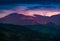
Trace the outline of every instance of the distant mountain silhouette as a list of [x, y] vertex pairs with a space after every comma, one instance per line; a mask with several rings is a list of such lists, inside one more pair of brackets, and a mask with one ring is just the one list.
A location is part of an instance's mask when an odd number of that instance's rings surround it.
[[35, 14], [34, 16], [35, 16], [36, 23], [37, 22], [40, 24], [47, 24], [49, 21], [48, 22], [49, 18], [50, 17], [44, 16], [43, 16]]
[[3, 23], [13, 24], [20, 25], [30, 25], [37, 24], [34, 20], [33, 18], [35, 18], [31, 16], [27, 16], [22, 14], [13, 13], [5, 17], [0, 19], [0, 22]]
[[59, 17], [60, 19], [60, 14], [51, 16], [52, 17], [38, 15], [37, 14], [33, 15], [36, 17], [24, 15], [23, 14], [11, 13], [13, 14], [9, 14], [9, 15], [4, 17], [0, 19], [0, 23], [2, 23], [12, 24], [19, 25], [31, 25], [42, 24], [46, 24], [51, 22], [55, 24], [60, 25], [60, 21]]
[[45, 24], [52, 27], [57, 25], [56, 24], [52, 22], [48, 22], [50, 23]]
[[60, 25], [60, 14], [56, 15], [54, 15], [50, 17], [50, 21], [56, 24], [56, 25]]

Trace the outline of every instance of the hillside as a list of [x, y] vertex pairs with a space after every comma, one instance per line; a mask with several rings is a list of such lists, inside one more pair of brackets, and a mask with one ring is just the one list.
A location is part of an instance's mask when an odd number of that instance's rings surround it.
[[[42, 29], [43, 27], [42, 32], [44, 28], [45, 31], [44, 26], [45, 28], [50, 26], [43, 25], [45, 26], [41, 25], [35, 25], [37, 26], [33, 25], [27, 26], [22, 26], [9, 24], [4, 24], [0, 23], [0, 41], [56, 41], [60, 40], [60, 36], [58, 35], [60, 35], [58, 31], [57, 33], [59, 34], [54, 35], [56, 34], [51, 34], [50, 32], [48, 33], [38, 32], [40, 31], [34, 30], [28, 27], [32, 27], [32, 26], [36, 28], [37, 27], [41, 27]], [[55, 31], [56, 32], [54, 29], [54, 28], [52, 28], [54, 32]], [[52, 31], [51, 29], [49, 30]], [[59, 28], [59, 27], [58, 26], [58, 28]], [[57, 28], [56, 27], [56, 29], [57, 29]], [[41, 29], [40, 28], [40, 30], [41, 30]]]

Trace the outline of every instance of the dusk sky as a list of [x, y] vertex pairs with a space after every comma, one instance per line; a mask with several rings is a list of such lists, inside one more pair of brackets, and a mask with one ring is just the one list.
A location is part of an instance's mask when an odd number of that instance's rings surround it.
[[58, 14], [60, 14], [60, 5], [58, 4], [51, 4], [47, 5], [37, 4], [11, 4], [9, 5], [0, 5], [0, 18], [1, 18], [9, 14], [14, 13], [22, 14], [32, 16], [35, 14], [41, 15], [44, 16], [50, 16]]
[[56, 41], [60, 40], [60, 0], [0, 0], [0, 40], [5, 41], [3, 40], [8, 41]]

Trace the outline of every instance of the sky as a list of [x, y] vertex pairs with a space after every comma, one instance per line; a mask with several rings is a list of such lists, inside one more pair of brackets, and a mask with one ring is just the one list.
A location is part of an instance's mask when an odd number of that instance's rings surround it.
[[37, 4], [33, 3], [35, 4], [6, 4], [0, 5], [0, 18], [4, 17], [12, 13], [24, 14], [25, 15], [34, 16], [34, 14], [45, 16], [50, 16], [48, 17], [58, 14], [60, 14], [60, 4], [44, 4], [46, 5], [41, 4]]
[[33, 3], [36, 4], [34, 3], [43, 4], [60, 4], [60, 0], [0, 0], [0, 4], [14, 4], [18, 3], [19, 4], [23, 3], [26, 4], [24, 3], [29, 4]]

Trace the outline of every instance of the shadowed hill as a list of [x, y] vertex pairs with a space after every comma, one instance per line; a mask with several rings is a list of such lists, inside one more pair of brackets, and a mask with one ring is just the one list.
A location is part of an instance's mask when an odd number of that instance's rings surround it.
[[[54, 34], [56, 31], [55, 30], [58, 30], [60, 28], [57, 26], [58, 28], [54, 28], [54, 26], [53, 27], [51, 26], [51, 29], [50, 26], [47, 26], [47, 25], [30, 25], [30, 26], [19, 26], [19, 25], [12, 25], [12, 24], [2, 24], [2, 23], [0, 23], [0, 39], [1, 41], [57, 41], [60, 40], [60, 36], [59, 36], [60, 35], [58, 31], [57, 34]], [[39, 31], [36, 30], [34, 30], [34, 27], [35, 29], [38, 29]], [[50, 30], [50, 32], [47, 32], [47, 31]], [[52, 31], [55, 31], [51, 34]], [[47, 30], [47, 31], [44, 30]], [[30, 27], [31, 27], [31, 28]], [[33, 29], [32, 29], [33, 28]], [[49, 28], [49, 29], [48, 29]], [[40, 29], [40, 30], [39, 30]], [[48, 29], [48, 30], [47, 29]], [[41, 30], [41, 31], [40, 30]], [[60, 30], [59, 30], [60, 31]], [[44, 31], [45, 31], [45, 32]]]
[[38, 15], [35, 14], [34, 16], [29, 16], [21, 14], [13, 13], [12, 14], [8, 14], [10, 15], [4, 17], [0, 19], [0, 23], [2, 23], [12, 24], [19, 25], [33, 25], [42, 24], [46, 24], [50, 22], [51, 22], [57, 25], [60, 25], [60, 18], [59, 20], [60, 14], [51, 16], [52, 17]]
[[[13, 14], [9, 14], [9, 15], [4, 17], [0, 19], [0, 23], [5, 23], [9, 24], [22, 25], [31, 25], [42, 24], [46, 24], [48, 21], [49, 17], [42, 16], [40, 15], [28, 16], [22, 14], [12, 13]], [[34, 18], [34, 16], [35, 16], [35, 17]]]

